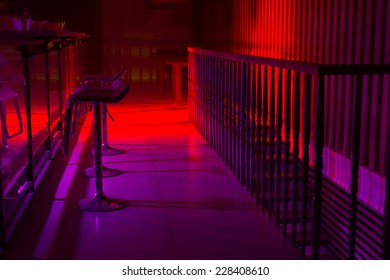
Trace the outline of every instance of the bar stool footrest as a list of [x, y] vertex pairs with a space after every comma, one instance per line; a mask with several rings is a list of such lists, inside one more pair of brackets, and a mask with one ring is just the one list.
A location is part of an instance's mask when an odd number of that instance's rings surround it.
[[102, 212], [113, 211], [121, 209], [127, 206], [128, 202], [124, 200], [113, 198], [107, 197], [106, 195], [102, 194], [95, 194], [94, 197], [90, 198], [82, 199], [73, 204], [73, 207], [81, 211], [92, 212]]

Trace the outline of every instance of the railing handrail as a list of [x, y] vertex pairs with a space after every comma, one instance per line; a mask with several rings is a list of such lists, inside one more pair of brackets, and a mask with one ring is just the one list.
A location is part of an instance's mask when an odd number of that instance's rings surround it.
[[361, 74], [359, 75], [370, 74], [390, 74], [390, 64], [387, 63], [383, 64], [326, 64], [310, 63], [291, 60], [284, 59], [280, 59], [257, 56], [224, 52], [192, 47], [188, 47], [187, 49], [189, 53], [195, 53], [214, 56], [215, 57], [228, 59], [252, 63], [260, 64], [268, 66], [280, 68], [317, 75], [354, 75]]

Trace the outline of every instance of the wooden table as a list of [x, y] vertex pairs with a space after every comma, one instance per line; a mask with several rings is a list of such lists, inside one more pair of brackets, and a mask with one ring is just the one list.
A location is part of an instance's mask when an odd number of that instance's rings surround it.
[[172, 66], [173, 70], [172, 74], [173, 84], [173, 97], [177, 106], [181, 104], [181, 72], [182, 68], [188, 68], [188, 61], [169, 61], [165, 62], [165, 63]]

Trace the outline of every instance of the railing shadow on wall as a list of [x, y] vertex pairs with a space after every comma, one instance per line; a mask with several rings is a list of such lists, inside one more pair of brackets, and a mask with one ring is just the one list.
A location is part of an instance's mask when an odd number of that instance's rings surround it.
[[[189, 100], [190, 120], [209, 144], [218, 153], [241, 183], [282, 230], [285, 236], [290, 236], [293, 245], [301, 248], [302, 258], [322, 259], [324, 249], [336, 258], [355, 259], [390, 259], [390, 147], [379, 147], [380, 153], [386, 153], [386, 160], [381, 169], [367, 171], [360, 151], [367, 152], [361, 144], [361, 124], [369, 117], [362, 108], [363, 79], [379, 75], [389, 81], [390, 65], [330, 65], [303, 63], [294, 61], [225, 53], [189, 47]], [[352, 103], [342, 104], [350, 111], [349, 125], [344, 128], [349, 135], [350, 155], [339, 155], [325, 140], [328, 134], [327, 125], [332, 111], [329, 106], [340, 106], [339, 104], [327, 102], [330, 91], [328, 85], [329, 79], [340, 78], [348, 79]], [[364, 193], [375, 188], [383, 188], [383, 194], [377, 207], [362, 199]], [[385, 128], [382, 133], [388, 146], [390, 141], [390, 111], [385, 121]], [[339, 183], [344, 180], [333, 165], [347, 171], [347, 182]], [[368, 172], [377, 178], [378, 187], [364, 177]], [[373, 94], [374, 89], [363, 88]], [[343, 137], [337, 134], [333, 137]]]

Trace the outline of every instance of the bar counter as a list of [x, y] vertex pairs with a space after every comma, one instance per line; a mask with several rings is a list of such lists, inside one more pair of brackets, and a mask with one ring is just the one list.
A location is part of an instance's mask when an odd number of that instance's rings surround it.
[[[6, 244], [20, 216], [36, 190], [47, 168], [61, 144], [62, 136], [64, 105], [69, 94], [75, 86], [82, 75], [84, 46], [81, 39], [87, 38], [84, 33], [65, 31], [37, 30], [29, 31], [0, 31], [0, 55], [9, 63], [12, 74], [22, 79], [25, 85], [17, 85], [9, 80], [5, 81], [0, 75], [0, 87], [6, 87], [17, 93], [17, 99], [19, 103], [23, 130], [21, 134], [11, 138], [2, 137], [0, 163], [0, 251]], [[13, 103], [4, 101], [6, 112], [6, 121], [0, 125], [6, 126], [9, 131], [15, 131], [16, 115]], [[1, 76], [4, 71], [0, 71]], [[4, 100], [1, 95], [0, 100]]]

